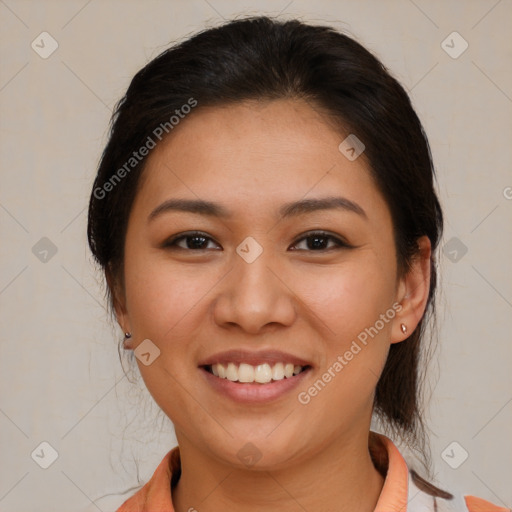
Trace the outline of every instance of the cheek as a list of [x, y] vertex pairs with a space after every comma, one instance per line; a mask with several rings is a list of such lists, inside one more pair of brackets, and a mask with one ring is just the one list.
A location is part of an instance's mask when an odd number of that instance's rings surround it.
[[[196, 335], [207, 316], [208, 298], [205, 294], [218, 280], [214, 272], [200, 273], [191, 266], [182, 265], [178, 268], [169, 262], [145, 254], [141, 251], [140, 255], [125, 258], [125, 279], [127, 306], [135, 340], [134, 349], [143, 339], [149, 339], [160, 349], [160, 356], [147, 367], [137, 359], [139, 370], [148, 390], [162, 410], [178, 425], [193, 417], [200, 418], [204, 413], [196, 402], [190, 399], [189, 393], [194, 394], [194, 388], [198, 383], [193, 379], [195, 370], [195, 355], [201, 347], [199, 342], [203, 337]], [[184, 382], [188, 391], [183, 393]]]
[[372, 251], [366, 251], [336, 269], [332, 269], [324, 275], [319, 271], [315, 274], [308, 273], [308, 279], [296, 280], [302, 288], [299, 292], [307, 305], [322, 322], [322, 341], [317, 344], [322, 375], [315, 390], [311, 390], [314, 395], [322, 390], [322, 396], [313, 407], [318, 407], [317, 411], [320, 415], [326, 402], [340, 404], [339, 414], [351, 408], [367, 407], [371, 402], [374, 390], [386, 359], [389, 348], [390, 331], [395, 312], [392, 307], [394, 299], [395, 279], [394, 269], [391, 258], [386, 264]]
[[303, 285], [308, 285], [304, 293], [307, 298], [307, 304], [324, 325], [322, 341], [317, 343], [320, 366], [317, 377], [310, 387], [301, 389], [298, 398], [299, 403], [307, 406], [311, 417], [324, 418], [327, 410], [331, 425], [345, 424], [347, 417], [365, 417], [373, 404], [373, 395], [388, 354], [391, 321], [394, 316], [393, 301], [393, 282], [380, 272], [377, 267], [372, 267], [368, 264], [359, 268], [347, 266], [343, 271], [329, 273], [329, 278], [309, 280]]
[[158, 341], [164, 339], [168, 331], [176, 328], [180, 322], [200, 299], [204, 292], [204, 287], [199, 285], [191, 272], [184, 268], [177, 269], [172, 265], [160, 258], [153, 257], [143, 251], [127, 253], [125, 260], [125, 281], [127, 308], [134, 333], [139, 338], [143, 337]]
[[[313, 272], [303, 273], [301, 279], [295, 279], [296, 290], [306, 303], [323, 322], [328, 333], [338, 341], [332, 342], [342, 348], [343, 344], [357, 336], [363, 330], [375, 324], [379, 317], [391, 308], [393, 302], [395, 285], [393, 268], [384, 269], [379, 261], [373, 254], [368, 252], [336, 268], [332, 268], [327, 271], [323, 269]], [[387, 330], [389, 326], [386, 322], [386, 328], [380, 330]]]

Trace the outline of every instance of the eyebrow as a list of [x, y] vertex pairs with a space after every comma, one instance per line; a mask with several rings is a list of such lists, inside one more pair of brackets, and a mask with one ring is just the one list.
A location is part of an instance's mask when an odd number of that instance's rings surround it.
[[[349, 212], [355, 213], [367, 219], [367, 214], [361, 206], [354, 202], [344, 197], [324, 197], [326, 198], [303, 199], [283, 205], [279, 210], [279, 214], [282, 219], [323, 210], [337, 209]], [[177, 199], [168, 199], [155, 208], [148, 217], [148, 222], [165, 213], [172, 211], [180, 211], [221, 218], [227, 218], [233, 216], [230, 211], [220, 204], [205, 200]]]

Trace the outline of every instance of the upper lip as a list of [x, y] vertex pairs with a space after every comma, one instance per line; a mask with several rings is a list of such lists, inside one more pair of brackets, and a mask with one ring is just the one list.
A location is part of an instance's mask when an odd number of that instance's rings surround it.
[[199, 366], [210, 366], [216, 364], [223, 364], [232, 363], [239, 364], [243, 363], [253, 365], [267, 364], [272, 365], [280, 362], [285, 363], [291, 363], [300, 366], [311, 366], [311, 363], [301, 358], [291, 354], [276, 350], [271, 350], [249, 351], [241, 349], [227, 350], [229, 351], [220, 352], [206, 358], [199, 363]]

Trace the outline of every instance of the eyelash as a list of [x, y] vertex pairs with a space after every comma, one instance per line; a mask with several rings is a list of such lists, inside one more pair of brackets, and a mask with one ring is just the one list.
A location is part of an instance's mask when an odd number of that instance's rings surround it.
[[[294, 250], [305, 250], [308, 252], [324, 252], [336, 249], [351, 248], [352, 246], [344, 241], [340, 238], [324, 231], [312, 231], [303, 235], [294, 242], [293, 245], [297, 245], [301, 241], [316, 237], [331, 240], [334, 242], [335, 246], [317, 250], [311, 249], [291, 249]], [[194, 232], [182, 233], [171, 238], [163, 244], [163, 248], [170, 249], [174, 249], [197, 252], [207, 250], [209, 249], [202, 248], [196, 249], [180, 247], [176, 244], [181, 240], [185, 240], [189, 238], [203, 238], [210, 242], [214, 240], [203, 232], [196, 231]]]

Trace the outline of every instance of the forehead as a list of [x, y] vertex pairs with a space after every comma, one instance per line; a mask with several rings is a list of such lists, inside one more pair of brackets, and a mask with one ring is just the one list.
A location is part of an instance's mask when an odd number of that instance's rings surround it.
[[263, 102], [248, 102], [219, 107], [198, 107], [190, 116], [184, 119], [173, 130], [148, 156], [138, 196], [139, 201], [155, 203], [167, 199], [170, 194], [201, 197], [244, 207], [270, 208], [272, 204], [296, 200], [300, 198], [338, 194], [349, 196], [371, 207], [387, 208], [371, 176], [364, 155], [351, 162], [337, 148], [347, 135], [334, 127], [320, 111], [304, 101], [296, 100], [275, 100]]

